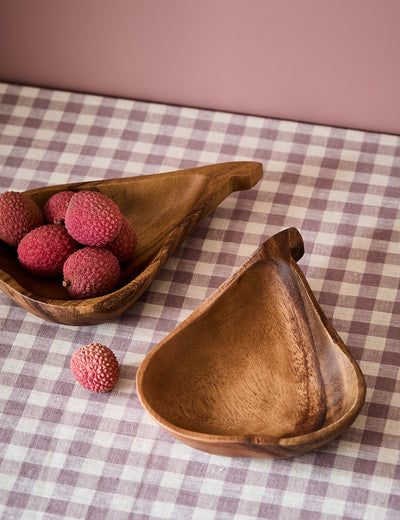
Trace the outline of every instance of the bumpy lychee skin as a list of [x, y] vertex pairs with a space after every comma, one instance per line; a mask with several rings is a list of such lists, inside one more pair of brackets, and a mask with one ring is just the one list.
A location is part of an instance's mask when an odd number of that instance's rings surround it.
[[51, 196], [46, 202], [43, 208], [43, 212], [46, 222], [50, 224], [57, 223], [64, 223], [68, 204], [75, 192], [71, 191], [61, 191]]
[[64, 264], [63, 271], [64, 279], [63, 284], [74, 299], [81, 299], [95, 297], [104, 295], [112, 291], [118, 283], [120, 276], [120, 265], [118, 259], [109, 249], [87, 246], [70, 255]]
[[81, 191], [74, 194], [68, 205], [65, 220], [65, 226], [72, 237], [83, 245], [103, 247], [113, 240], [118, 234], [121, 228], [122, 222], [122, 215], [117, 205], [109, 198], [100, 192], [86, 191]]
[[121, 263], [125, 263], [132, 258], [136, 247], [137, 241], [137, 236], [135, 230], [131, 224], [125, 216], [122, 216], [122, 224], [121, 229], [118, 235], [111, 243], [106, 246], [109, 250], [115, 254]]
[[41, 210], [37, 204], [24, 193], [12, 191], [8, 191], [0, 194], [0, 238], [10, 246], [17, 247], [21, 239], [30, 231], [35, 228], [44, 224], [44, 219]]
[[64, 263], [71, 254], [78, 250], [80, 246], [67, 232], [64, 226], [60, 224], [49, 224], [35, 228], [24, 236], [20, 242], [17, 249], [19, 262], [29, 271], [35, 275], [45, 277], [56, 277], [62, 275]]
[[70, 362], [70, 367], [73, 375], [78, 383], [89, 391], [98, 393], [110, 391], [115, 385], [119, 378], [119, 365], [115, 354], [107, 347], [99, 343], [92, 343], [81, 348], [74, 353]]

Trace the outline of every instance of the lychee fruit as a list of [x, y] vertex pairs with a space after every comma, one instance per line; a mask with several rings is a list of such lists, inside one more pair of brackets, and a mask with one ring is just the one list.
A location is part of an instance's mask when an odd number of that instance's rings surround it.
[[73, 355], [70, 362], [70, 367], [73, 375], [78, 383], [89, 391], [98, 393], [110, 391], [115, 385], [119, 378], [119, 365], [115, 354], [107, 347], [99, 343], [90, 343], [90, 344], [80, 348]]
[[23, 237], [18, 246], [18, 258], [23, 267], [33, 274], [44, 277], [54, 277], [62, 275], [64, 262], [73, 253], [78, 250], [80, 246], [67, 232], [64, 226], [59, 224], [48, 224], [36, 228], [32, 230]]
[[99, 192], [83, 190], [74, 194], [68, 205], [65, 218], [65, 225], [69, 233], [72, 237], [83, 245], [103, 247], [113, 240], [118, 234], [121, 228], [122, 222], [122, 215], [117, 205], [107, 196]]
[[132, 258], [137, 242], [137, 238], [135, 230], [131, 224], [125, 216], [122, 216], [122, 224], [120, 232], [114, 240], [106, 246], [119, 260], [121, 264], [122, 263], [126, 262]]
[[75, 192], [71, 191], [62, 191], [52, 195], [46, 202], [43, 208], [43, 212], [46, 222], [50, 224], [57, 223], [64, 223], [68, 204]]
[[64, 279], [63, 284], [74, 299], [81, 299], [95, 297], [104, 295], [112, 291], [118, 283], [120, 276], [120, 265], [116, 256], [108, 249], [90, 246], [86, 246], [69, 256], [64, 265], [63, 270]]
[[17, 247], [21, 239], [30, 231], [35, 228], [44, 224], [44, 219], [41, 210], [37, 204], [24, 193], [12, 191], [8, 191], [0, 194], [0, 238], [10, 246]]

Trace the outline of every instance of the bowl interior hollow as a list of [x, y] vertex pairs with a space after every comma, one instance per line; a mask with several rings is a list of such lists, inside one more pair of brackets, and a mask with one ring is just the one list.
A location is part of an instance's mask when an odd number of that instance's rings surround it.
[[141, 392], [150, 408], [162, 424], [171, 430], [180, 429], [205, 435], [230, 436], [257, 435], [273, 438], [292, 437], [316, 431], [337, 422], [352, 408], [358, 389], [353, 364], [326, 328], [299, 276], [290, 264], [278, 258], [267, 258], [256, 262], [205, 309], [155, 351], [147, 365], [141, 384]]

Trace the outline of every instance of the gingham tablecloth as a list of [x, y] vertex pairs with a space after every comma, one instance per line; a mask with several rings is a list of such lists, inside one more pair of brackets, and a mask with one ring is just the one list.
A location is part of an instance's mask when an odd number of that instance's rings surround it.
[[[0, 189], [21, 191], [51, 184], [163, 172], [233, 160], [262, 161], [265, 176], [252, 190], [230, 194], [183, 242], [144, 295], [120, 318], [97, 326], [69, 327], [42, 321], [0, 293], [1, 358], [0, 419], [1, 450], [0, 515], [2, 519], [202, 519], [235, 520], [254, 519], [377, 519], [398, 520], [400, 516], [400, 301], [399, 294], [400, 250], [400, 138], [395, 136], [205, 110], [4, 84], [0, 84]], [[250, 256], [262, 241], [290, 225], [298, 228], [305, 242], [305, 256], [298, 262], [321, 306], [360, 365], [367, 381], [366, 403], [353, 425], [337, 439], [320, 449], [297, 458], [281, 460], [229, 458], [206, 454], [179, 443], [162, 430], [143, 409], [136, 394], [135, 375], [144, 356]], [[112, 348], [121, 365], [121, 380], [109, 394], [92, 394], [75, 383], [69, 368], [70, 357], [77, 348], [95, 340]]]

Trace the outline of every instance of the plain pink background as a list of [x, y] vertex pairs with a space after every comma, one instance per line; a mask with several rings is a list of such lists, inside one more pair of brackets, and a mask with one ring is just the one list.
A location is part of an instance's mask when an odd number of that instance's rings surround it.
[[205, 0], [197, 2], [178, 0], [0, 0], [0, 80], [176, 104], [400, 134], [400, 2], [396, 0], [337, 0], [328, 2], [321, 0]]

